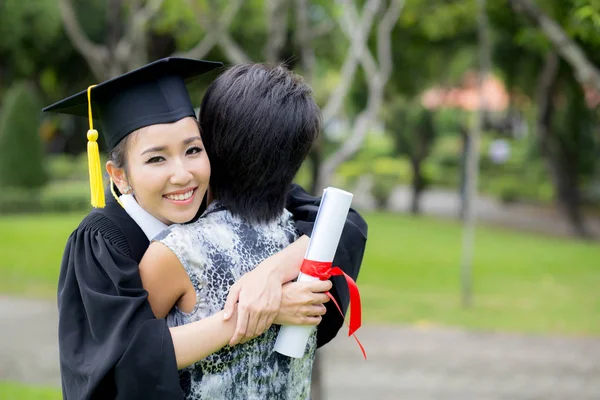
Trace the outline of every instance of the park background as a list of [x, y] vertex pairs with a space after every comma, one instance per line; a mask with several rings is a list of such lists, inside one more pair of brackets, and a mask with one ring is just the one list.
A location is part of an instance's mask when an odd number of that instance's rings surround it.
[[[60, 398], [54, 321], [57, 277], [66, 238], [90, 208], [86, 153], [87, 120], [41, 113], [41, 108], [78, 91], [162, 57], [174, 55], [220, 61], [228, 65], [252, 61], [284, 63], [308, 80], [323, 111], [324, 131], [295, 180], [317, 195], [329, 184], [355, 192], [354, 205], [370, 224], [368, 244], [359, 280], [365, 327], [359, 332], [370, 358], [363, 362], [357, 347], [342, 333], [318, 355], [314, 398], [362, 398], [459, 399], [600, 398], [600, 301], [600, 117], [600, 0], [591, 0], [177, 0], [1, 0], [0, 5], [0, 291], [0, 399]], [[199, 105], [204, 91], [215, 74], [209, 74], [189, 86], [194, 103]]]

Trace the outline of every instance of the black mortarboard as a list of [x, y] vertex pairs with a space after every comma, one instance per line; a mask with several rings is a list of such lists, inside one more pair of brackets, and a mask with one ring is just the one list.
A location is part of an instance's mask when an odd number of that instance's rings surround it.
[[185, 84], [197, 77], [223, 65], [222, 63], [173, 57], [161, 59], [97, 85], [91, 86], [86, 90], [58, 102], [43, 109], [44, 112], [52, 112], [89, 117], [90, 129], [88, 133], [88, 154], [90, 174], [91, 202], [94, 207], [101, 207], [105, 205], [97, 141], [98, 133], [93, 128], [93, 118], [100, 121], [109, 152], [126, 136], [137, 129], [150, 125], [175, 122], [185, 117], [195, 115]]
[[[164, 58], [94, 86], [91, 91], [92, 114], [94, 118], [100, 121], [109, 152], [127, 135], [138, 128], [154, 124], [176, 122], [182, 118], [195, 115], [185, 85], [195, 78], [216, 68], [221, 67], [222, 63], [182, 58]], [[86, 90], [46, 107], [42, 111], [84, 116], [88, 116], [88, 94]]]

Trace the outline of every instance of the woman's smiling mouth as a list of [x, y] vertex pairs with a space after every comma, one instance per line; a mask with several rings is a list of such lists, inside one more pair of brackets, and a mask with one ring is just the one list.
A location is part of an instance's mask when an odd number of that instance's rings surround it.
[[163, 195], [163, 197], [171, 201], [175, 202], [179, 204], [186, 203], [190, 202], [197, 188], [190, 188], [192, 189], [187, 189], [184, 191], [173, 192], [168, 194]]

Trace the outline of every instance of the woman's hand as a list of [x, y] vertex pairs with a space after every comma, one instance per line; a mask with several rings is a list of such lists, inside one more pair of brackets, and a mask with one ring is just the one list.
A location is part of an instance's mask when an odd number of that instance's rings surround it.
[[232, 346], [260, 335], [270, 327], [279, 311], [282, 293], [282, 284], [296, 278], [309, 242], [308, 237], [303, 236], [281, 251], [265, 260], [252, 271], [241, 277], [231, 288], [224, 307], [225, 320], [229, 319], [233, 311], [233, 306], [238, 302], [238, 316], [236, 330], [229, 344]]
[[332, 288], [332, 283], [328, 280], [324, 281], [314, 280], [315, 281], [293, 282], [283, 285], [283, 294], [280, 308], [274, 323], [280, 325], [318, 325], [326, 311], [326, 307], [322, 305], [331, 299], [324, 293]]
[[225, 314], [224, 319], [228, 320], [231, 316], [236, 302], [238, 307], [237, 324], [236, 329], [229, 343], [230, 347], [260, 335], [271, 326], [279, 310], [282, 294], [281, 275], [268, 268], [261, 268], [262, 263], [257, 268], [241, 277], [231, 288], [224, 308]]

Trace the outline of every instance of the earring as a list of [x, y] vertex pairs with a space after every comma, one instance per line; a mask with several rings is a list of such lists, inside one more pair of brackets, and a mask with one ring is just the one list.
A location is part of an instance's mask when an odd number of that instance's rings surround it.
[[122, 193], [125, 194], [130, 194], [133, 190], [131, 186], [129, 184]]

